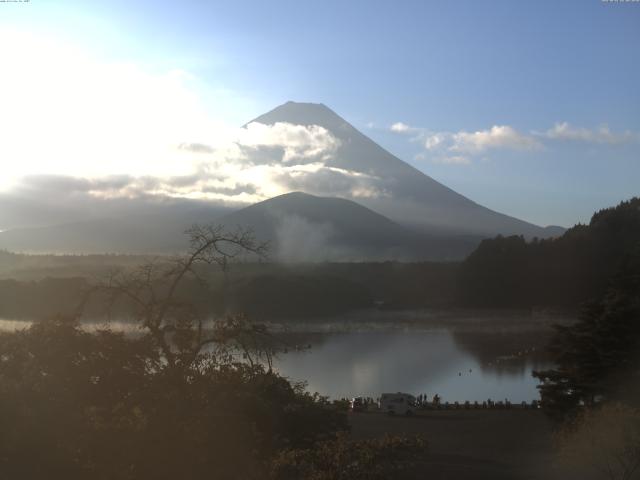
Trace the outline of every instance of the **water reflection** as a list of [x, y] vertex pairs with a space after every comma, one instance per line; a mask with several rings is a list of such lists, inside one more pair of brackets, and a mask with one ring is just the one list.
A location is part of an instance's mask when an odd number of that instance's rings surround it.
[[277, 357], [275, 364], [278, 371], [293, 380], [306, 380], [310, 390], [336, 398], [360, 395], [376, 397], [383, 392], [405, 391], [416, 394], [426, 394], [431, 398], [436, 392], [446, 401], [502, 400], [506, 398], [513, 402], [529, 401], [538, 398], [535, 379], [531, 375], [531, 370], [548, 367], [550, 363], [543, 352], [545, 337], [535, 338], [530, 335], [498, 335], [482, 333], [455, 334], [444, 330], [427, 331], [352, 332], [298, 336], [294, 339], [302, 344], [311, 343], [312, 349], [292, 352]]
[[529, 331], [525, 333], [492, 331], [463, 332], [454, 332], [453, 337], [458, 347], [476, 358], [481, 368], [489, 373], [493, 372], [497, 375], [510, 375], [514, 376], [528, 374], [533, 370], [544, 369], [550, 365], [549, 355], [546, 350], [552, 336], [552, 332], [548, 330], [540, 331]]
[[[403, 391], [415, 394], [426, 394], [431, 399], [436, 392], [445, 401], [482, 401], [490, 398], [496, 401], [508, 399], [513, 403], [538, 399], [536, 381], [531, 375], [531, 371], [550, 367], [551, 363], [543, 348], [550, 337], [550, 331], [518, 333], [514, 330], [502, 332], [492, 329], [476, 329], [472, 331], [437, 329], [390, 329], [385, 330], [360, 330], [335, 333], [281, 333], [277, 335], [294, 348], [276, 358], [275, 367], [280, 373], [294, 381], [307, 381], [309, 389], [334, 398], [349, 397], [359, 395], [377, 397], [383, 392]], [[1, 319], [0, 330], [12, 331], [28, 327], [32, 322], [16, 321]], [[125, 322], [110, 322], [109, 327], [131, 334], [139, 332], [137, 325]], [[106, 322], [84, 322], [82, 327], [90, 331], [107, 327]], [[304, 347], [296, 350], [295, 345]]]

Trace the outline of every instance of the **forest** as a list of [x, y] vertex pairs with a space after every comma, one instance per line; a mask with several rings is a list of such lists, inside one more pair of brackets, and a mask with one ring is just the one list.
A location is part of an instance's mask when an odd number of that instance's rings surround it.
[[[468, 258], [461, 262], [430, 262], [414, 263], [386, 262], [285, 264], [269, 262], [235, 264], [224, 274], [214, 268], [203, 269], [209, 281], [221, 287], [212, 291], [226, 291], [226, 307], [217, 294], [201, 290], [196, 282], [184, 288], [184, 295], [214, 315], [229, 306], [264, 319], [303, 319], [322, 318], [355, 310], [376, 308], [393, 310], [447, 307], [476, 308], [555, 308], [577, 311], [582, 303], [604, 292], [611, 278], [635, 251], [640, 240], [640, 198], [634, 198], [595, 213], [588, 225], [576, 225], [558, 238], [528, 241], [522, 236], [500, 237], [484, 240]], [[116, 269], [121, 269], [153, 258], [130, 256], [30, 256], [0, 251], [0, 318], [40, 318], [54, 312], [69, 314], [93, 280], [103, 277]], [[105, 313], [98, 304], [91, 311], [95, 317]]]

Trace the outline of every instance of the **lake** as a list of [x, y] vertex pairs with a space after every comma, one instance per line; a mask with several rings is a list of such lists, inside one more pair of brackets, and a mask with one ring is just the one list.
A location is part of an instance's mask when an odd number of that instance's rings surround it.
[[[307, 381], [309, 391], [335, 398], [362, 396], [378, 397], [381, 393], [401, 391], [415, 394], [426, 394], [430, 400], [436, 392], [444, 402], [484, 401], [490, 398], [495, 401], [507, 399], [514, 403], [538, 399], [537, 382], [531, 375], [531, 371], [551, 367], [552, 363], [544, 348], [551, 335], [547, 320], [542, 322], [538, 319], [490, 315], [490, 323], [485, 315], [466, 318], [458, 314], [444, 317], [439, 314], [434, 322], [424, 322], [424, 316], [417, 321], [412, 317], [398, 317], [394, 314], [395, 322], [389, 322], [389, 318], [366, 317], [367, 322], [342, 317], [331, 323], [298, 324], [292, 329], [279, 332], [278, 336], [288, 344], [287, 353], [279, 354], [274, 361], [276, 370], [292, 381]], [[0, 320], [0, 330], [11, 330], [28, 326], [28, 322]], [[131, 324], [115, 322], [114, 329], [131, 330]], [[91, 329], [104, 323], [87, 323], [86, 328]]]
[[426, 394], [430, 400], [436, 392], [444, 401], [482, 401], [490, 398], [495, 401], [509, 399], [512, 403], [538, 399], [537, 382], [531, 375], [532, 370], [549, 368], [552, 364], [544, 349], [550, 333], [523, 333], [455, 332], [444, 330], [409, 330], [399, 331], [366, 331], [314, 334], [294, 337], [297, 344], [305, 346], [301, 350], [291, 349], [276, 359], [275, 368], [283, 375], [295, 381], [306, 380], [310, 391], [336, 398], [359, 396], [378, 397], [381, 393], [401, 391], [415, 394]]

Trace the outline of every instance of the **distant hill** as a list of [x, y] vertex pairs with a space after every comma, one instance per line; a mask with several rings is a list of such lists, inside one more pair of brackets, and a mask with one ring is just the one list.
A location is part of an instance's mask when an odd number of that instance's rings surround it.
[[65, 223], [49, 226], [26, 228], [18, 228], [0, 232], [0, 248], [16, 252], [37, 253], [68, 253], [89, 254], [112, 253], [137, 254], [168, 254], [182, 252], [188, 248], [188, 238], [183, 234], [185, 230], [195, 223], [211, 223], [229, 211], [219, 207], [199, 204], [188, 205], [180, 204], [159, 207], [153, 213], [135, 214]]
[[[490, 237], [500, 234], [545, 238], [559, 235], [565, 230], [561, 227], [551, 227], [545, 228], [493, 211], [474, 202], [445, 186], [393, 155], [371, 140], [326, 106], [322, 104], [288, 102], [252, 121], [268, 125], [283, 122], [299, 125], [317, 125], [325, 128], [340, 141], [340, 146], [326, 163], [331, 166], [375, 177], [378, 189], [388, 194], [380, 196], [372, 195], [352, 198], [367, 207], [388, 217], [401, 224], [416, 226], [429, 234], [452, 235], [468, 235]], [[312, 184], [306, 193], [314, 193]]]
[[323, 198], [299, 192], [293, 192], [264, 201], [225, 216], [220, 220], [227, 228], [250, 227], [261, 240], [269, 241], [271, 254], [278, 259], [288, 261], [342, 261], [391, 260], [460, 259], [472, 250], [480, 239], [460, 236], [446, 238], [429, 236], [401, 225], [353, 201], [340, 198]]

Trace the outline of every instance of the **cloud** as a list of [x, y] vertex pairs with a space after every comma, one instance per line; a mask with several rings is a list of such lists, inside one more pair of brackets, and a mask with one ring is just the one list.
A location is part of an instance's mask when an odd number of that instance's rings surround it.
[[569, 141], [615, 145], [631, 142], [629, 141], [637, 140], [638, 136], [628, 131], [621, 133], [613, 133], [606, 124], [602, 125], [597, 129], [592, 130], [585, 128], [572, 126], [567, 122], [558, 122], [553, 127], [541, 135], [544, 137], [553, 140]]
[[400, 133], [408, 133], [414, 131], [414, 129], [408, 125], [402, 122], [396, 122], [390, 126], [390, 130], [393, 132]]
[[492, 149], [531, 150], [541, 148], [542, 144], [535, 136], [522, 133], [508, 125], [495, 125], [488, 129], [470, 132], [462, 130], [457, 132], [436, 132], [421, 128], [410, 126], [402, 122], [398, 122], [389, 127], [392, 132], [411, 135], [410, 141], [421, 144], [425, 151], [417, 154], [414, 158], [420, 160], [428, 159], [435, 163], [446, 164], [468, 165], [472, 163], [470, 156], [476, 155]]
[[200, 143], [182, 143], [177, 146], [178, 150], [182, 150], [191, 152], [196, 153], [212, 153], [216, 150], [211, 146]]
[[88, 178], [54, 175], [33, 175], [22, 178], [16, 190], [23, 195], [47, 195], [53, 198], [69, 197], [81, 195], [91, 195], [108, 196], [110, 192], [127, 190], [134, 185], [140, 185], [145, 184], [146, 189], [155, 186], [156, 182], [150, 178], [142, 177], [138, 178], [120, 175], [116, 176], [95, 178], [96, 179]]
[[413, 159], [420, 160], [428, 159], [435, 163], [445, 164], [468, 165], [472, 163], [474, 156], [482, 154], [490, 150], [506, 150], [526, 151], [542, 149], [547, 141], [566, 141], [612, 145], [617, 145], [640, 140], [640, 136], [629, 131], [618, 133], [612, 132], [607, 125], [603, 125], [597, 129], [591, 129], [575, 127], [566, 122], [555, 123], [553, 128], [541, 133], [534, 131], [523, 133], [508, 125], [495, 125], [487, 129], [470, 132], [462, 130], [457, 132], [435, 132], [406, 125], [402, 123], [393, 124], [392, 130], [401, 133], [413, 133], [411, 141], [418, 142], [423, 145], [424, 151], [417, 154]]
[[239, 132], [236, 143], [245, 147], [258, 149], [263, 148], [280, 148], [284, 152], [281, 161], [288, 163], [303, 160], [316, 159], [327, 160], [340, 145], [340, 141], [326, 129], [317, 125], [298, 125], [282, 122], [278, 122], [272, 125], [267, 125], [260, 123], [252, 122]]
[[[168, 194], [177, 188], [172, 184], [180, 185], [189, 184], [191, 179], [184, 177], [161, 178], [149, 177], [140, 178], [124, 176], [104, 177], [96, 179], [47, 175], [24, 177], [10, 191], [0, 192], [0, 229], [5, 229], [46, 226], [108, 218], [112, 219], [151, 214], [160, 218], [166, 215], [174, 219], [183, 217], [188, 220], [197, 211], [215, 212], [225, 208], [238, 206], [240, 202], [218, 200], [188, 199], [181, 195], [154, 194], [165, 190]], [[233, 198], [228, 195], [223, 198]]]
[[[239, 128], [228, 132], [227, 142], [216, 146], [200, 143], [182, 143], [177, 146], [178, 150], [199, 155], [193, 159], [193, 171], [187, 174], [164, 176], [133, 176], [123, 175], [92, 178], [82, 178], [66, 176], [30, 176], [23, 181], [22, 188], [31, 190], [80, 193], [99, 198], [132, 198], [150, 196], [252, 203], [288, 191], [287, 175], [299, 178], [304, 175], [308, 184], [314, 184], [313, 177], [328, 189], [326, 177], [332, 172], [325, 164], [332, 157], [340, 142], [325, 129], [316, 125], [304, 126], [282, 123], [271, 125], [252, 123], [245, 128]], [[348, 191], [344, 181], [338, 182], [336, 177], [357, 178], [357, 172], [339, 172], [337, 168], [334, 173], [337, 184], [342, 186], [341, 191]]]
[[444, 144], [450, 137], [450, 134], [440, 133], [437, 133], [428, 135], [424, 138], [424, 147], [428, 150], [433, 150], [438, 148]]
[[311, 168], [289, 167], [283, 168], [278, 172], [274, 172], [274, 181], [280, 185], [287, 191], [302, 191], [321, 196], [335, 196], [360, 198], [384, 197], [389, 195], [382, 186], [380, 178], [367, 174], [350, 170], [319, 164], [310, 164]]
[[508, 149], [525, 150], [540, 148], [541, 144], [533, 137], [516, 131], [513, 127], [506, 125], [496, 125], [487, 130], [481, 130], [473, 132], [467, 132], [463, 131], [453, 134], [451, 137], [453, 143], [449, 150], [470, 153], [479, 153], [491, 149], [504, 148]]
[[324, 128], [317, 125], [296, 125], [282, 122], [271, 125], [252, 123], [238, 131], [225, 147], [215, 149], [211, 155], [204, 156], [201, 165], [203, 177], [215, 177], [219, 188], [230, 188], [229, 183], [253, 187], [242, 192], [244, 201], [258, 201], [288, 192], [301, 190], [312, 194], [358, 198], [384, 197], [389, 195], [383, 186], [383, 180], [369, 173], [336, 167], [334, 163], [342, 142]]
[[176, 149], [191, 166], [191, 172], [174, 175], [113, 175], [101, 176], [33, 175], [24, 177], [14, 186], [12, 194], [31, 198], [50, 198], [67, 208], [74, 203], [82, 211], [82, 205], [97, 201], [167, 199], [187, 199], [238, 205], [258, 202], [294, 190], [302, 190], [313, 194], [357, 198], [386, 196], [381, 179], [370, 174], [330, 165], [341, 143], [325, 128], [315, 125], [304, 126], [282, 123], [271, 125], [252, 123], [246, 127], [227, 131], [226, 143], [178, 143]]
[[[31, 175], [23, 177], [15, 190], [22, 195], [47, 195], [52, 199], [84, 194], [93, 195], [108, 195], [113, 192], [119, 192], [134, 189], [141, 191], [157, 187], [158, 180], [152, 177], [134, 177], [126, 175], [118, 175], [95, 178], [76, 177], [60, 175]], [[119, 196], [129, 196], [123, 194]]]
[[481, 155], [490, 150], [504, 150], [527, 151], [542, 149], [551, 141], [566, 141], [601, 144], [606, 145], [618, 145], [631, 142], [640, 141], [640, 135], [629, 131], [618, 133], [612, 132], [606, 124], [594, 129], [575, 127], [566, 122], [556, 123], [553, 128], [541, 133], [533, 130], [527, 133], [523, 133], [508, 125], [495, 125], [489, 128], [470, 132], [462, 130], [457, 132], [436, 132], [398, 122], [390, 127], [392, 131], [403, 134], [411, 134], [410, 141], [420, 143], [424, 150], [414, 155], [414, 160], [419, 161], [429, 160], [434, 163], [447, 164], [467, 165], [472, 164], [475, 156]]
[[403, 122], [396, 122], [389, 127], [389, 130], [395, 133], [401, 134], [418, 136], [419, 137], [423, 135], [426, 130], [418, 127], [411, 126]]

